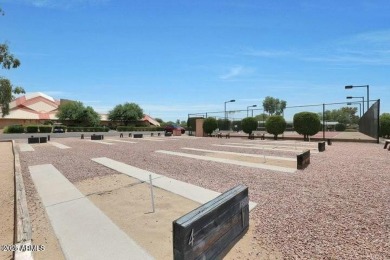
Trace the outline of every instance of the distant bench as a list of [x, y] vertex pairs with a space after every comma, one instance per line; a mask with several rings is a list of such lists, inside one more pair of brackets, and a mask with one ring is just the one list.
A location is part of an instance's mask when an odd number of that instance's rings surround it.
[[47, 143], [47, 137], [36, 137], [32, 136], [28, 138], [28, 144], [41, 143]]
[[390, 140], [385, 140], [384, 150], [385, 148], [386, 150], [387, 146], [389, 146], [388, 149], [390, 152]]
[[216, 137], [217, 135], [217, 138], [223, 138], [221, 137], [225, 136], [226, 139], [230, 138], [230, 133], [227, 133], [224, 135], [221, 133], [217, 133]]

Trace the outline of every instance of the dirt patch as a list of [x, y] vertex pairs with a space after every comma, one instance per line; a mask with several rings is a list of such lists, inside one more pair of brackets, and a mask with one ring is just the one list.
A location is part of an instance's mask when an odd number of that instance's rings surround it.
[[[115, 223], [119, 227], [153, 256], [157, 259], [173, 259], [172, 240], [172, 222], [183, 215], [200, 206], [200, 204], [159, 188], [154, 187], [155, 212], [151, 213], [152, 210], [149, 184], [139, 182], [138, 180], [124, 175], [117, 174], [108, 176], [94, 178], [82, 181], [75, 184], [78, 189], [83, 193]], [[258, 259], [259, 256], [267, 256], [267, 258], [278, 259], [277, 254], [272, 253], [261, 245], [257, 244], [252, 241], [253, 236], [252, 227], [247, 233], [230, 251], [225, 259]]]
[[[0, 187], [1, 185], [0, 194], [0, 235], [0, 245], [14, 245], [14, 178], [14, 168], [13, 164], [14, 158], [12, 150], [12, 142], [0, 142]], [[9, 251], [4, 251], [0, 250], [0, 259], [12, 259], [13, 254]]]
[[296, 161], [283, 160], [281, 159], [267, 158], [264, 162], [264, 158], [260, 157], [250, 156], [245, 156], [232, 154], [218, 153], [207, 153], [206, 156], [210, 156], [210, 157], [226, 159], [239, 161], [255, 163], [269, 165], [284, 167], [291, 168], [297, 168]]

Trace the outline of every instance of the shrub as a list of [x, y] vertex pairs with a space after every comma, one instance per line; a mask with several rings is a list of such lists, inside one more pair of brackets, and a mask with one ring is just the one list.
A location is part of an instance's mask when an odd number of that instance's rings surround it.
[[340, 131], [341, 132], [346, 130], [346, 125], [342, 123], [339, 123], [335, 125], [335, 129], [336, 131]]
[[248, 118], [244, 118], [241, 123], [242, 130], [246, 133], [250, 135], [253, 131], [257, 129], [258, 124], [256, 119], [253, 117], [246, 117]]
[[274, 135], [274, 139], [276, 140], [278, 135], [283, 133], [285, 131], [286, 127], [286, 123], [285, 119], [281, 116], [279, 115], [274, 115], [272, 116], [271, 116], [267, 119], [265, 124], [266, 130], [269, 133]]
[[11, 126], [7, 126], [4, 130], [3, 133], [10, 133], [8, 134], [15, 133], [24, 133], [24, 127], [21, 125], [9, 125]]
[[237, 131], [238, 132], [242, 130], [242, 128], [241, 121], [232, 121], [232, 127], [233, 131]]
[[107, 127], [84, 127], [80, 126], [78, 127], [68, 127], [67, 130], [69, 132], [108, 132], [109, 130], [109, 128]]
[[38, 125], [30, 125], [26, 127], [26, 132], [29, 133], [38, 133], [39, 128]]
[[52, 129], [52, 126], [48, 125], [40, 125], [39, 128], [39, 132], [42, 133], [51, 133]]
[[217, 120], [215, 118], [209, 117], [210, 118], [206, 118], [203, 122], [203, 130], [206, 134], [210, 135], [212, 132], [218, 128]]
[[228, 119], [219, 119], [217, 120], [218, 128], [221, 130], [230, 130], [231, 127], [230, 122]]
[[293, 122], [294, 129], [298, 134], [303, 135], [304, 135], [304, 140], [308, 140], [308, 136], [316, 135], [319, 131], [321, 126], [321, 123], [319, 117], [316, 113], [308, 112], [301, 112], [294, 115]]
[[44, 122], [43, 125], [53, 125], [53, 122], [50, 120], [48, 120]]
[[385, 138], [389, 138], [390, 136], [390, 113], [383, 113], [380, 117], [380, 135]]
[[[148, 127], [144, 127], [126, 126], [119, 126], [115, 129], [120, 132], [127, 131], [164, 131], [164, 128], [162, 127], [154, 127], [150, 126]], [[108, 132], [108, 129], [107, 130]]]

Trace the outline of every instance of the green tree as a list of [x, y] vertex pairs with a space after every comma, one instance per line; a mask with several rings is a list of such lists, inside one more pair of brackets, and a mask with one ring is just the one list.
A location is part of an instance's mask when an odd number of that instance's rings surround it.
[[380, 117], [380, 132], [382, 137], [386, 138], [390, 138], [390, 113], [383, 113]]
[[72, 121], [77, 122], [83, 113], [84, 107], [83, 103], [78, 101], [70, 101], [62, 104], [58, 107], [58, 111], [56, 115], [60, 121]]
[[143, 116], [143, 111], [141, 107], [138, 104], [134, 103], [130, 103], [126, 102], [126, 103], [115, 106], [113, 110], [109, 111], [108, 118], [109, 120], [114, 121], [120, 121], [127, 125], [132, 121], [140, 120]]
[[24, 89], [20, 87], [15, 87], [11, 84], [10, 80], [0, 77], [0, 105], [1, 109], [2, 117], [4, 117], [9, 114], [9, 105], [11, 101], [15, 98], [13, 94], [20, 94], [25, 93]]
[[269, 133], [274, 135], [274, 139], [277, 140], [277, 136], [285, 131], [287, 125], [285, 120], [282, 116], [278, 115], [273, 115], [268, 118], [265, 124], [266, 130]]
[[[344, 124], [346, 125], [351, 124], [357, 124], [359, 120], [359, 116], [356, 115], [357, 111], [357, 107], [343, 107], [339, 109], [327, 110], [326, 109], [324, 116], [325, 121], [332, 121]], [[322, 113], [318, 113], [318, 114], [322, 121]]]
[[101, 117], [100, 116], [92, 107], [88, 106], [82, 110], [82, 112], [79, 117], [78, 120], [79, 121], [81, 125], [88, 126], [99, 126], [100, 124]]
[[[13, 94], [19, 94], [26, 93], [22, 87], [14, 87], [8, 79], [0, 77], [0, 105], [2, 114], [2, 118], [3, 117], [9, 114], [9, 104], [14, 98]], [[7, 69], [16, 68], [20, 66], [20, 60], [15, 57], [9, 51], [8, 45], [5, 43], [0, 45], [0, 64], [3, 69]], [[3, 11], [0, 7], [0, 15], [4, 15]]]
[[254, 117], [256, 120], [257, 121], [266, 121], [268, 119], [269, 115], [265, 113], [260, 113], [262, 114], [257, 115]]
[[294, 130], [299, 134], [304, 135], [304, 140], [308, 140], [308, 136], [311, 136], [316, 134], [320, 131], [321, 123], [318, 114], [310, 112], [301, 112], [296, 114], [295, 113], [293, 120]]
[[214, 118], [211, 117], [204, 119], [203, 124], [203, 130], [206, 134], [210, 135], [212, 132], [218, 128], [217, 120]]
[[155, 118], [155, 120], [161, 124], [165, 122], [163, 120], [159, 118]]
[[81, 126], [98, 126], [100, 123], [100, 115], [96, 112], [95, 112], [93, 108], [89, 106], [85, 107], [82, 102], [76, 101], [71, 101], [64, 103], [59, 106], [58, 111], [56, 115], [59, 119], [64, 122], [68, 121], [72, 121], [72, 123], [75, 123]]
[[254, 130], [256, 130], [258, 125], [257, 120], [253, 117], [247, 117], [242, 120], [241, 125], [243, 131], [248, 134], [251, 135]]
[[274, 115], [272, 114], [281, 115], [286, 107], [286, 101], [282, 100], [277, 99], [279, 98], [275, 98], [268, 96], [264, 99], [263, 103], [263, 107], [264, 111], [269, 113], [269, 115]]

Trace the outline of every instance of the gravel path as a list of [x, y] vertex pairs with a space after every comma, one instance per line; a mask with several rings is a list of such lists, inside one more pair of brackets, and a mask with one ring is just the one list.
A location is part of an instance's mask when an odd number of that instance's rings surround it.
[[[112, 174], [116, 172], [92, 162], [90, 158], [107, 157], [150, 171], [183, 181], [221, 192], [241, 183], [248, 186], [251, 200], [259, 204], [251, 214], [251, 225], [255, 225], [254, 239], [273, 247], [282, 252], [285, 259], [390, 259], [390, 153], [379, 144], [345, 143], [334, 142], [332, 146], [327, 146], [325, 152], [312, 155], [310, 166], [304, 170], [291, 174], [208, 161], [204, 161], [167, 155], [153, 152], [157, 150], [165, 150], [196, 154], [198, 152], [180, 149], [186, 147], [258, 154], [262, 154], [261, 150], [244, 149], [229, 147], [218, 147], [211, 144], [224, 144], [233, 141], [214, 138], [181, 138], [177, 141], [154, 142], [130, 139], [139, 143], [133, 144], [115, 142], [110, 146], [73, 138], [52, 140], [73, 148], [62, 150], [48, 144], [34, 145], [35, 152], [21, 152], [21, 161], [26, 187], [27, 197], [35, 192], [29, 176], [27, 166], [50, 163], [58, 169], [72, 182], [76, 182], [93, 177]], [[295, 158], [294, 152], [266, 151], [266, 155], [289, 157]], [[244, 140], [234, 139], [234, 142], [244, 142]], [[256, 252], [247, 252], [253, 256]]]

